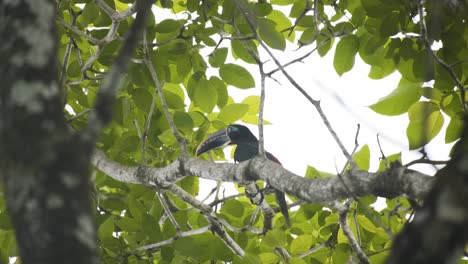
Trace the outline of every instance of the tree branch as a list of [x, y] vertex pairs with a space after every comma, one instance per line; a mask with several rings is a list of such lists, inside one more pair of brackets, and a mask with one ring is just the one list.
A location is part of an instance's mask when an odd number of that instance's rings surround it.
[[[181, 157], [166, 167], [160, 168], [147, 167], [140, 169], [121, 165], [107, 158], [103, 151], [95, 150], [92, 162], [97, 168], [116, 180], [123, 182], [141, 184], [148, 186], [164, 186], [164, 183], [171, 183], [176, 182], [185, 177], [191, 175], [206, 179], [228, 182], [242, 182], [256, 180], [268, 181], [271, 186], [279, 190], [309, 202], [328, 203], [339, 199], [352, 198], [346, 186], [357, 196], [373, 195], [388, 198], [393, 198], [399, 196], [405, 196], [415, 199], [423, 198], [433, 185], [434, 178], [419, 172], [408, 169], [396, 163], [385, 171], [373, 173], [356, 169], [346, 172], [341, 180], [336, 176], [328, 178], [310, 179], [304, 178], [289, 171], [274, 162], [257, 158], [237, 164], [227, 163], [215, 163], [188, 157]], [[342, 184], [342, 179], [346, 185]]]
[[135, 4], [138, 11], [136, 18], [130, 29], [122, 48], [120, 54], [116, 59], [115, 62], [109, 72], [105, 77], [99, 93], [98, 93], [94, 110], [90, 114], [88, 125], [82, 133], [83, 139], [92, 146], [105, 125], [112, 119], [112, 110], [115, 100], [115, 96], [121, 85], [123, 74], [128, 68], [132, 54], [137, 46], [139, 37], [143, 31], [148, 13], [150, 12], [153, 1], [151, 0], [138, 0]]

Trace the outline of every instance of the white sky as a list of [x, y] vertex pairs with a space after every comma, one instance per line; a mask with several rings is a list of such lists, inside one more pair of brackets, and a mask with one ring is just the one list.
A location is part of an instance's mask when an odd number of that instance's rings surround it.
[[[357, 124], [361, 125], [358, 142], [361, 147], [368, 143], [371, 152], [370, 171], [377, 170], [381, 154], [377, 142], [377, 134], [379, 134], [382, 148], [386, 156], [401, 152], [404, 164], [421, 156], [418, 151], [409, 151], [406, 135], [408, 120], [407, 114], [392, 117], [379, 115], [367, 107], [373, 104], [396, 88], [401, 76], [397, 71], [382, 80], [372, 80], [368, 78], [370, 66], [361, 61], [358, 54], [353, 69], [339, 78], [333, 67], [334, 47], [330, 52], [323, 58], [315, 53], [302, 62], [286, 68], [290, 75], [315, 99], [321, 101], [321, 105], [331, 124], [349, 152], [353, 151]], [[266, 83], [266, 100], [264, 118], [273, 124], [264, 126], [265, 148], [279, 159], [285, 168], [303, 177], [308, 164], [319, 170], [334, 173], [342, 168], [346, 161], [340, 149], [326, 128], [316, 110], [281, 74], [277, 73], [273, 76], [280, 84], [270, 79]], [[449, 119], [445, 119], [444, 126], [438, 136], [431, 141], [426, 148], [429, 158], [437, 160], [447, 160], [451, 145], [444, 144], [445, 132]], [[241, 64], [250, 71], [256, 80], [256, 88], [245, 90], [229, 87], [229, 94], [239, 102], [251, 94], [260, 95], [260, 80], [257, 66]], [[285, 54], [275, 52], [282, 64], [301, 55], [292, 52]], [[410, 168], [432, 175], [436, 171], [431, 165], [417, 165]], [[201, 198], [214, 186], [213, 182], [201, 186], [200, 194]], [[259, 130], [253, 125], [248, 125], [257, 136]], [[228, 147], [225, 152], [228, 158], [232, 149]], [[274, 68], [273, 62], [270, 60], [266, 67]], [[227, 62], [242, 63], [232, 59]], [[227, 191], [232, 190], [227, 183]], [[268, 58], [262, 55], [265, 62]]]
[[[358, 122], [361, 126], [358, 142], [361, 146], [369, 144], [371, 152], [371, 171], [378, 168], [380, 153], [376, 138], [379, 132], [382, 147], [386, 156], [399, 152], [403, 152], [403, 161], [407, 162], [420, 156], [418, 152], [409, 151], [406, 135], [406, 130], [408, 119], [406, 114], [395, 117], [382, 116], [372, 111], [368, 106], [376, 102], [382, 97], [388, 94], [397, 86], [400, 76], [398, 71], [381, 80], [372, 80], [367, 77], [370, 67], [361, 61], [358, 55], [355, 65], [352, 70], [341, 77], [337, 75], [333, 67], [333, 50], [322, 59], [316, 52], [303, 63], [299, 63], [286, 69], [303, 88], [315, 99], [321, 101], [321, 105], [330, 122], [350, 153], [354, 147], [354, 140]], [[288, 169], [300, 175], [304, 174], [307, 165], [311, 165], [320, 170], [334, 172], [342, 167], [346, 161], [337, 145], [323, 123], [314, 107], [289, 83], [278, 72], [274, 77], [281, 81], [281, 85], [271, 79], [267, 81], [265, 119], [274, 124], [265, 127], [265, 143], [266, 149], [275, 155], [283, 164]], [[447, 159], [449, 148], [444, 142], [445, 128], [448, 123], [447, 119], [441, 132], [429, 145], [427, 152], [432, 159]], [[259, 94], [260, 89], [243, 91], [239, 89], [231, 88], [230, 93], [236, 98], [241, 99], [253, 92]], [[427, 173], [436, 172], [430, 165], [417, 167]], [[257, 88], [259, 84], [257, 70], [254, 66], [251, 71], [257, 78]], [[290, 52], [286, 59], [280, 59], [285, 63], [292, 57]], [[251, 125], [252, 131], [257, 132], [257, 128]]]

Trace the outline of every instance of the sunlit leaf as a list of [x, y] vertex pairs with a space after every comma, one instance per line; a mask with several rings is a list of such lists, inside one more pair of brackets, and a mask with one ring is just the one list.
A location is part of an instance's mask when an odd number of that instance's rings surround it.
[[352, 69], [353, 65], [354, 67], [355, 56], [359, 48], [359, 39], [353, 35], [349, 35], [344, 37], [338, 42], [335, 53], [334, 57], [334, 61], [333, 63], [336, 71], [340, 76], [344, 73]]
[[429, 102], [417, 102], [412, 105], [408, 111], [410, 122], [407, 128], [406, 132], [410, 148], [411, 149], [416, 149], [421, 147], [425, 145], [433, 139], [440, 131], [442, 127], [444, 122], [444, 118], [438, 107], [434, 104]]
[[416, 83], [407, 83], [405, 84], [401, 84], [394, 90], [388, 95], [382, 98], [376, 103], [368, 107], [380, 114], [385, 115], [393, 116], [402, 114], [408, 111], [409, 107], [420, 99], [420, 90], [421, 86]]
[[242, 89], [249, 88], [251, 88], [255, 86], [255, 82], [251, 74], [244, 68], [238, 65], [234, 64], [225, 64], [219, 69], [219, 73], [221, 77], [226, 83]]
[[359, 168], [366, 171], [369, 170], [370, 164], [370, 153], [369, 146], [366, 144], [358, 151], [353, 155], [353, 158]]
[[276, 30], [276, 23], [271, 20], [267, 19], [259, 19], [258, 22], [258, 28], [259, 34], [262, 39], [266, 44], [272, 48], [280, 50], [284, 50], [286, 46], [285, 38], [284, 37], [281, 33]]
[[210, 55], [209, 59], [209, 63], [214, 67], [219, 67], [223, 65], [225, 63], [228, 51], [228, 49], [226, 48], [218, 48]]
[[210, 81], [203, 79], [204, 80], [200, 80], [200, 81], [196, 87], [194, 94], [194, 102], [204, 111], [208, 113], [210, 113], [213, 109], [217, 102], [217, 92], [216, 88], [212, 85]]
[[313, 236], [309, 234], [305, 234], [299, 236], [292, 241], [290, 249], [292, 254], [295, 255], [304, 253], [308, 251], [311, 247], [315, 240]]
[[218, 119], [226, 123], [232, 123], [238, 120], [244, 116], [248, 111], [249, 109], [249, 105], [245, 104], [229, 104], [222, 108], [218, 116]]

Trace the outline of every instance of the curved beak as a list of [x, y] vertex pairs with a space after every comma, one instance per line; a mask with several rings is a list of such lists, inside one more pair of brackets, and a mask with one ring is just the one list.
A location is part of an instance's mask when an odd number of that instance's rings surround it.
[[231, 140], [228, 135], [226, 127], [212, 134], [199, 144], [196, 151], [196, 156], [198, 156], [208, 151], [226, 146], [230, 144]]

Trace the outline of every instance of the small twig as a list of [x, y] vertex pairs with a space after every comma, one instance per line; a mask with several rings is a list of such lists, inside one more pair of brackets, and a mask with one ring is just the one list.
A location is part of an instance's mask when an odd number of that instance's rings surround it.
[[245, 196], [245, 193], [241, 193], [237, 194], [229, 196], [224, 197], [220, 199], [218, 199], [210, 203], [209, 206], [212, 207], [221, 203], [223, 203], [228, 200], [233, 199], [240, 197]]
[[244, 250], [236, 243], [224, 229], [221, 223], [214, 214], [210, 207], [195, 198], [177, 185], [169, 182], [166, 188], [179, 198], [185, 202], [191, 205], [201, 211], [205, 216], [205, 217], [211, 225], [210, 230], [217, 234], [220, 239], [236, 254], [240, 256], [244, 256], [245, 254]]
[[377, 141], [381, 155], [380, 159], [384, 161], [385, 163], [385, 168], [389, 168], [388, 160], [385, 155], [383, 151], [382, 146], [380, 140], [380, 134], [377, 134]]
[[274, 249], [275, 253], [281, 257], [285, 262], [285, 263], [289, 263], [290, 259], [291, 259], [291, 255], [289, 253], [285, 248], [281, 247], [275, 247]]
[[95, 0], [96, 4], [108, 15], [112, 18], [115, 13], [117, 13], [116, 10], [115, 10], [111, 7], [103, 0]]
[[409, 167], [416, 164], [423, 164], [440, 165], [446, 165], [449, 161], [448, 159], [447, 161], [441, 160], [431, 160], [424, 157], [421, 158], [416, 160], [414, 160], [409, 162], [403, 165], [405, 167]]
[[[137, 120], [135, 118], [133, 121], [133, 125], [134, 124], [137, 131], [137, 134], [141, 141], [142, 139], [142, 133], [139, 125]], [[145, 165], [144, 163], [143, 165]]]
[[[73, 44], [73, 38], [69, 36], [69, 42], [67, 43], [64, 56], [60, 78], [60, 82], [59, 82], [61, 90], [63, 91], [63, 93], [64, 101], [63, 99], [64, 105], [67, 102], [66, 93], [67, 90], [65, 86], [68, 67], [71, 51]], [[74, 12], [72, 10], [74, 9], [70, 9], [72, 16], [72, 26], [75, 26], [76, 20], [76, 16]]]
[[313, 247], [306, 252], [297, 256], [299, 258], [303, 258], [310, 255], [314, 253], [322, 248], [326, 247], [327, 243], [328, 242], [324, 242], [320, 244], [314, 247]]
[[358, 240], [359, 245], [361, 245], [361, 234], [357, 219], [357, 210], [353, 210], [353, 218], [356, 232], [357, 238], [357, 242]]
[[70, 123], [83, 116], [89, 113], [91, 110], [92, 109], [88, 108], [72, 117], [67, 120], [67, 123]]
[[361, 263], [366, 263], [364, 264], [370, 263], [370, 262], [367, 256], [362, 249], [358, 242], [354, 236], [350, 227], [347, 219], [347, 215], [349, 210], [349, 202], [344, 205], [336, 201], [334, 206], [337, 211], [338, 211], [339, 215], [339, 223], [343, 231], [343, 233], [347, 238], [349, 242], [350, 246], [357, 256]]
[[[141, 138], [142, 144], [142, 161], [145, 166], [146, 162], [146, 143], [151, 123], [152, 117], [156, 103], [158, 90], [156, 88], [153, 94], [152, 100], [149, 111], [148, 116], [146, 120], [145, 128]], [[146, 28], [143, 33], [143, 42], [147, 44]], [[146, 48], [144, 52], [147, 52]]]
[[163, 208], [165, 213], [168, 217], [171, 222], [176, 229], [176, 233], [177, 231], [178, 235], [181, 231], [182, 230], [180, 226], [177, 222], [171, 211], [169, 206], [165, 199], [165, 197], [158, 191], [157, 190], [157, 194], [161, 204]]
[[278, 67], [275, 69], [265, 74], [269, 77], [270, 77], [275, 73], [282, 70], [281, 69], [281, 68], [285, 68], [296, 63], [301, 62], [306, 58], [313, 54], [313, 53], [326, 44], [334, 38], [336, 36], [330, 36], [321, 42], [313, 48], [312, 49], [312, 50], [303, 55], [284, 64], [280, 67]]
[[264, 109], [266, 93], [265, 92], [265, 81], [266, 76], [264, 72], [263, 65], [264, 64], [258, 64], [260, 74], [261, 78], [261, 90], [260, 94], [259, 113], [258, 119], [259, 137], [259, 152], [258, 154], [263, 157], [265, 157], [264, 138], [264, 132], [263, 121]]
[[138, 252], [150, 250], [162, 247], [163, 246], [171, 244], [177, 240], [178, 238], [191, 236], [201, 234], [209, 231], [210, 230], [210, 226], [206, 226], [201, 228], [182, 232], [180, 232], [173, 237], [153, 244], [143, 246], [136, 249], [129, 253], [128, 255], [134, 255], [138, 253]]
[[[146, 41], [144, 41], [144, 61], [149, 71], [158, 92], [163, 110], [165, 116], [172, 132], [176, 138], [179, 145], [181, 149], [183, 155], [188, 155], [186, 140], [182, 137], [178, 131], [171, 115], [164, 95], [162, 89], [163, 83], [160, 82], [149, 55], [149, 49]], [[144, 38], [146, 40], [146, 32]]]
[[58, 16], [56, 16], [56, 17], [61, 24], [76, 34], [86, 39], [95, 45], [99, 42], [98, 39], [86, 34], [77, 28], [71, 25], [65, 21], [62, 17]]
[[90, 57], [82, 67], [81, 69], [82, 73], [85, 78], [89, 78], [89, 77], [86, 72], [99, 57], [103, 51], [103, 47], [101, 46], [97, 46], [96, 52]]

